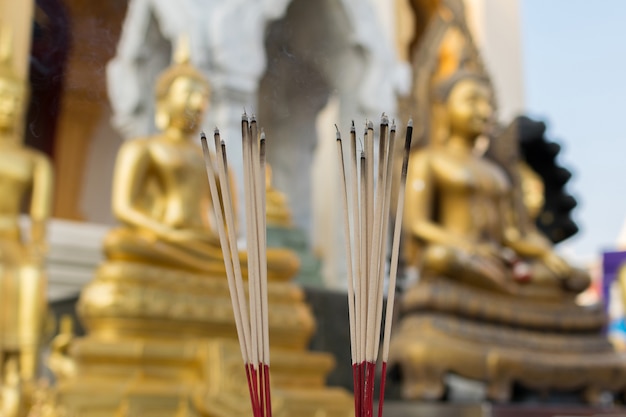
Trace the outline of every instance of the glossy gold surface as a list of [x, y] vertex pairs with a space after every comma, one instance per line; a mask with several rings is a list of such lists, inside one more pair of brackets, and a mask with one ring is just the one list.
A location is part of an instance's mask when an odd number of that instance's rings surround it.
[[401, 305], [402, 317], [396, 330], [391, 348], [392, 362], [403, 369], [403, 395], [407, 398], [440, 398], [445, 391], [444, 376], [449, 372], [487, 382], [487, 396], [494, 401], [509, 401], [513, 382], [521, 383], [530, 388], [544, 390], [571, 390], [583, 388], [586, 401], [599, 402], [602, 390], [620, 392], [626, 389], [626, 367], [623, 356], [613, 351], [602, 331], [606, 318], [602, 308], [583, 308], [575, 304], [575, 296], [589, 285], [589, 275], [571, 266], [557, 255], [549, 242], [534, 225], [534, 215], [543, 200], [543, 187], [538, 177], [517, 159], [507, 170], [497, 163], [495, 157], [475, 151], [476, 140], [486, 131], [493, 114], [491, 91], [484, 79], [476, 74], [458, 72], [442, 85], [441, 106], [447, 135], [445, 139], [413, 151], [409, 164], [404, 224], [408, 242], [406, 253], [411, 264], [420, 267], [420, 280], [403, 294]]
[[[138, 416], [143, 415], [170, 417], [250, 415], [251, 411], [222, 254], [212, 221], [204, 160], [200, 149], [194, 138], [206, 107], [208, 88], [206, 81], [188, 62], [188, 57], [179, 51], [176, 62], [157, 80], [157, 136], [128, 141], [120, 149], [114, 174], [113, 211], [122, 225], [109, 233], [103, 245], [107, 260], [95, 271], [95, 278], [82, 290], [77, 309], [88, 335], [83, 338], [73, 338], [70, 324], [66, 322], [53, 342], [49, 365], [57, 377], [55, 408], [58, 417]], [[292, 251], [271, 248], [268, 252], [268, 287], [274, 416], [348, 416], [352, 410], [352, 399], [345, 391], [326, 388], [323, 382], [335, 363], [330, 355], [305, 351], [316, 325], [301, 289], [289, 282], [298, 269], [298, 258]], [[272, 192], [271, 204], [284, 220], [284, 200]], [[243, 251], [239, 258], [245, 266], [246, 255]]]
[[[36, 382], [44, 321], [46, 314], [46, 277], [43, 266], [46, 250], [46, 224], [50, 214], [53, 175], [49, 159], [38, 151], [25, 147], [22, 142], [24, 113], [27, 99], [25, 80], [14, 72], [11, 63], [10, 39], [4, 30], [0, 44], [0, 135], [0, 385], [2, 389], [0, 408], [7, 417], [24, 415], [24, 392], [29, 390]], [[30, 223], [29, 232], [24, 237], [20, 228], [20, 215], [25, 203]]]
[[[163, 74], [157, 84], [156, 125], [162, 131], [153, 137], [134, 139], [123, 144], [119, 151], [115, 168], [112, 201], [114, 215], [124, 225], [109, 234], [105, 241], [105, 253], [110, 260], [137, 261], [200, 272], [225, 275], [225, 268], [218, 237], [208, 215], [210, 204], [203, 157], [195, 137], [200, 125], [202, 115], [206, 109], [209, 90], [206, 81], [188, 62], [180, 62]], [[298, 260], [291, 251], [273, 249], [268, 252], [268, 265], [269, 279], [288, 280], [298, 269]], [[242, 267], [246, 266], [245, 253], [241, 253]]]
[[[412, 260], [415, 265], [419, 255], [424, 274], [451, 276], [466, 283], [508, 294], [531, 297], [556, 298], [574, 295], [588, 287], [589, 278], [585, 273], [573, 268], [555, 253], [547, 239], [538, 233], [525, 233], [518, 222], [512, 197], [513, 188], [504, 170], [492, 161], [473, 152], [477, 138], [484, 133], [492, 117], [491, 90], [478, 77], [468, 76], [453, 83], [444, 97], [449, 134], [444, 143], [412, 152], [408, 172], [405, 229], [409, 234], [416, 252]], [[520, 281], [513, 268], [522, 261], [528, 269], [529, 280]]]

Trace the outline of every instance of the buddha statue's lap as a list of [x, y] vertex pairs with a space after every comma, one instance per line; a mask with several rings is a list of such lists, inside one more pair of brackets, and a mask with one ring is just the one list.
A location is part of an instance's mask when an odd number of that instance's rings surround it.
[[529, 283], [524, 279], [520, 281], [516, 279], [510, 266], [506, 269], [493, 273], [488, 269], [493, 268], [490, 260], [469, 252], [465, 252], [453, 247], [438, 245], [429, 245], [422, 254], [421, 265], [422, 274], [426, 277], [445, 277], [465, 284], [482, 288], [499, 293], [523, 297], [546, 299], [560, 299], [564, 297], [574, 297], [581, 291], [588, 287], [590, 279], [586, 272], [573, 267], [566, 281], [557, 276], [540, 260], [532, 261], [526, 261], [527, 275], [533, 279]]
[[[104, 251], [108, 259], [135, 262], [175, 269], [190, 271], [216, 276], [225, 277], [226, 273], [221, 248], [215, 243], [208, 244], [202, 241], [172, 242], [161, 240], [147, 232], [126, 227], [113, 229], [106, 237], [104, 243]], [[285, 281], [292, 277], [297, 270], [299, 263], [298, 259], [291, 250], [277, 248], [267, 248], [268, 270], [268, 280], [273, 281]], [[247, 273], [247, 252], [240, 251], [240, 260], [242, 271], [245, 277]]]

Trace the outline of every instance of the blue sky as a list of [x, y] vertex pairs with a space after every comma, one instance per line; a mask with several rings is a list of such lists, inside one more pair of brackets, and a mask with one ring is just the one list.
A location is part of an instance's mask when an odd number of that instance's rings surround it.
[[568, 189], [580, 201], [574, 216], [582, 231], [561, 245], [565, 254], [576, 257], [582, 261], [603, 250], [612, 248], [626, 218], [626, 0], [521, 0], [522, 48], [524, 66], [525, 102], [528, 115], [547, 121], [549, 137], [560, 142], [563, 148], [560, 158], [560, 163], [575, 172]]

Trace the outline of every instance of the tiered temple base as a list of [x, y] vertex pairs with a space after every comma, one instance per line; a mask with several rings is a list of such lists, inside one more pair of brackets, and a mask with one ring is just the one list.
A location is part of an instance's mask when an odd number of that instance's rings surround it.
[[[57, 387], [58, 409], [68, 416], [95, 417], [132, 417], [250, 416], [251, 409], [243, 364], [235, 330], [227, 283], [224, 277], [213, 277], [124, 262], [106, 262], [97, 272], [96, 279], [83, 290], [77, 309], [89, 335], [73, 341], [71, 357], [77, 367], [75, 375], [59, 380]], [[353, 398], [343, 389], [325, 387], [326, 377], [334, 366], [334, 360], [330, 354], [306, 352], [306, 347], [316, 324], [301, 290], [289, 283], [269, 283], [271, 356], [272, 404], [275, 416], [310, 416], [347, 417], [353, 413]]]
[[[58, 403], [62, 404], [68, 416], [101, 417], [141, 416], [168, 417], [214, 416], [224, 417], [252, 415], [245, 376], [238, 343], [232, 340], [220, 339], [201, 339], [180, 341], [136, 340], [123, 340], [108, 342], [87, 337], [76, 342], [73, 352], [79, 370], [76, 377], [58, 384]], [[342, 389], [325, 387], [325, 377], [333, 365], [333, 359], [327, 355], [274, 349], [271, 364], [273, 416], [334, 416], [348, 417], [352, 411], [351, 397]]]
[[626, 355], [616, 352], [601, 331], [604, 318], [602, 311], [595, 308], [583, 308], [571, 303], [535, 303], [485, 292], [442, 279], [430, 280], [426, 279], [408, 292], [402, 302], [404, 315], [395, 331], [391, 349], [391, 361], [399, 368], [402, 380], [402, 396], [408, 399], [439, 399], [445, 393], [444, 376], [450, 373], [485, 382], [489, 399], [500, 402], [510, 401], [514, 383], [536, 390], [582, 390], [588, 403], [598, 403], [603, 392], [623, 393], [626, 389]]

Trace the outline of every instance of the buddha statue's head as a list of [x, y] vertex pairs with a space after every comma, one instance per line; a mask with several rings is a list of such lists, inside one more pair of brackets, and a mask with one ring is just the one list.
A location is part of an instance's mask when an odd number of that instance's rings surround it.
[[27, 92], [26, 82], [15, 72], [12, 63], [11, 37], [3, 30], [0, 36], [0, 136], [5, 137], [14, 137], [18, 130], [22, 125], [25, 108]]
[[161, 130], [172, 128], [179, 130], [185, 133], [192, 133], [198, 130], [208, 103], [209, 87], [205, 77], [190, 63], [187, 46], [180, 42], [174, 58], [174, 64], [165, 70], [160, 76], [156, 84], [156, 115], [155, 119], [157, 127]]
[[473, 139], [485, 133], [492, 120], [494, 113], [492, 90], [487, 78], [475, 73], [459, 71], [437, 85], [436, 97], [446, 114], [448, 133], [461, 135]]

